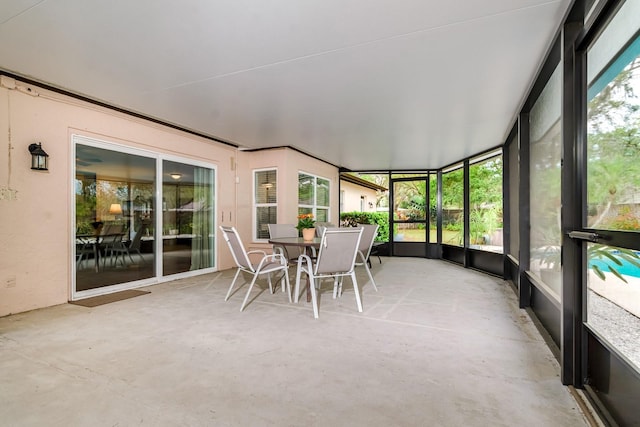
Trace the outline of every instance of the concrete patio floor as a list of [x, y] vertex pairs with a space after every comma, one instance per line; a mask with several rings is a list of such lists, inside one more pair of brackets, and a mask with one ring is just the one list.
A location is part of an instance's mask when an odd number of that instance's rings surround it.
[[254, 298], [242, 314], [239, 310], [246, 286], [224, 303], [224, 296], [235, 271], [231, 270], [146, 287], [150, 294], [91, 308], [68, 304], [0, 318], [0, 400], [0, 424], [8, 426], [425, 426], [589, 426], [573, 394], [559, 382], [559, 365], [526, 312], [519, 309], [513, 289], [500, 279], [441, 261], [407, 258], [383, 258], [382, 264], [373, 259], [373, 271], [379, 290], [376, 294], [361, 267], [357, 276], [363, 289], [364, 313], [357, 313], [353, 291], [347, 280], [343, 297], [332, 300], [330, 282], [322, 291], [319, 319], [314, 321], [311, 306], [302, 298], [299, 304], [290, 304], [284, 293], [254, 290]]

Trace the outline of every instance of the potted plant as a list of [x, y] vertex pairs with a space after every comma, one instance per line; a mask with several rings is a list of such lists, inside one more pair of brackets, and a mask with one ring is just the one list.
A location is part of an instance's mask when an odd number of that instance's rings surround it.
[[313, 218], [313, 214], [309, 213], [307, 214], [302, 214], [298, 215], [298, 223], [296, 227], [302, 234], [302, 237], [306, 240], [312, 240], [315, 235], [315, 222]]

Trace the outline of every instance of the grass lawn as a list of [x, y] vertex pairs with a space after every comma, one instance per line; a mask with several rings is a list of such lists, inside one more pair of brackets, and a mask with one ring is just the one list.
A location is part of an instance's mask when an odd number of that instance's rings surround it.
[[[425, 230], [413, 229], [406, 229], [399, 233], [398, 233], [397, 237], [402, 236], [402, 239], [396, 239], [396, 241], [416, 242], [425, 242]], [[461, 245], [462, 239], [462, 235], [460, 231], [455, 231], [443, 230], [443, 244]], [[430, 242], [437, 242], [437, 230], [430, 230]]]

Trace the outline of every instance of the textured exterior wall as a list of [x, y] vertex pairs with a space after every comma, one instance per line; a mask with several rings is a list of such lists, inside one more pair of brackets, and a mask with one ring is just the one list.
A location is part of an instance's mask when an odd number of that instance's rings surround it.
[[[155, 123], [91, 104], [35, 86], [31, 86], [3, 76], [0, 81], [0, 212], [0, 316], [66, 303], [71, 293], [74, 267], [73, 250], [74, 246], [72, 189], [74, 166], [72, 135], [80, 135], [115, 144], [209, 163], [217, 167], [216, 208], [216, 225], [234, 225], [240, 230], [247, 246], [266, 248], [271, 246], [251, 241], [251, 231], [253, 222], [252, 193], [253, 169], [273, 167], [278, 168], [279, 205], [278, 222], [295, 222], [297, 214], [297, 196], [298, 170], [331, 179], [331, 219], [338, 219], [338, 168], [286, 148], [251, 152], [243, 152], [225, 144], [218, 143]], [[42, 142], [42, 146], [49, 156], [49, 171], [34, 171], [30, 169], [30, 154], [27, 148], [33, 142]], [[217, 239], [217, 268], [221, 270], [235, 266], [224, 241]]]
[[[217, 166], [217, 209], [229, 211], [235, 209], [236, 195], [234, 185], [236, 172], [232, 166], [236, 155], [236, 148], [221, 144], [164, 126], [116, 112], [3, 77], [0, 88], [0, 212], [0, 316], [65, 303], [71, 294], [73, 261], [72, 186], [74, 165], [72, 135], [77, 134], [129, 147], [170, 154], [206, 162]], [[40, 140], [49, 157], [49, 171], [34, 171], [30, 169], [30, 155], [27, 146]], [[218, 269], [232, 267], [232, 260], [227, 250], [218, 243]]]

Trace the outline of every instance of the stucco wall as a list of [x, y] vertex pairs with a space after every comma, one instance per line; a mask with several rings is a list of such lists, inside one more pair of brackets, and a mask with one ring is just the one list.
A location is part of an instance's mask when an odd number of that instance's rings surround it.
[[338, 184], [339, 170], [334, 166], [317, 160], [288, 148], [274, 148], [276, 149], [263, 150], [252, 152], [239, 152], [238, 160], [242, 166], [238, 168], [239, 172], [238, 194], [247, 196], [239, 197], [238, 208], [238, 222], [245, 225], [243, 229], [239, 231], [246, 246], [256, 249], [270, 250], [272, 246], [261, 242], [256, 242], [253, 238], [252, 230], [255, 219], [253, 213], [253, 172], [257, 169], [277, 168], [278, 204], [278, 223], [285, 223], [296, 224], [298, 208], [298, 173], [303, 171], [329, 180], [331, 204], [330, 215], [331, 220], [337, 223], [339, 212]]
[[[376, 204], [377, 194], [375, 190], [360, 186], [346, 181], [341, 181], [341, 191], [344, 191], [343, 204], [343, 212], [361, 212], [361, 196], [365, 197], [364, 204], [364, 208], [363, 212], [376, 212]], [[371, 207], [369, 207], [369, 203], [373, 203]]]
[[[298, 171], [303, 171], [331, 180], [331, 219], [337, 221], [339, 206], [338, 168], [287, 148], [247, 152], [159, 124], [88, 103], [35, 86], [31, 86], [2, 76], [0, 86], [0, 165], [0, 316], [68, 302], [72, 285], [73, 260], [72, 187], [75, 160], [72, 155], [72, 135], [76, 134], [123, 146], [202, 161], [217, 166], [216, 225], [232, 225], [238, 228], [247, 246], [270, 249], [270, 245], [252, 241], [252, 174], [254, 169], [274, 167], [278, 168], [278, 222], [295, 223], [297, 214]], [[28, 144], [42, 142], [42, 147], [49, 155], [49, 172], [31, 171]], [[234, 266], [229, 250], [222, 239], [216, 239], [217, 266], [220, 271]]]
[[[78, 134], [125, 146], [172, 154], [185, 158], [204, 161], [217, 166], [218, 179], [217, 208], [219, 212], [233, 212], [236, 206], [235, 175], [234, 165], [237, 152], [235, 148], [157, 124], [93, 105], [34, 86], [28, 86], [3, 76], [0, 87], [0, 161], [0, 316], [63, 303], [69, 298], [71, 286], [72, 258], [71, 189], [73, 166], [71, 134]], [[28, 145], [39, 141], [49, 156], [49, 171], [42, 172], [30, 170], [30, 154], [27, 149]], [[232, 260], [223, 242], [217, 241], [218, 269], [231, 268]], [[224, 223], [235, 225], [235, 215], [225, 216]], [[221, 218], [218, 214], [216, 225], [220, 225]]]

